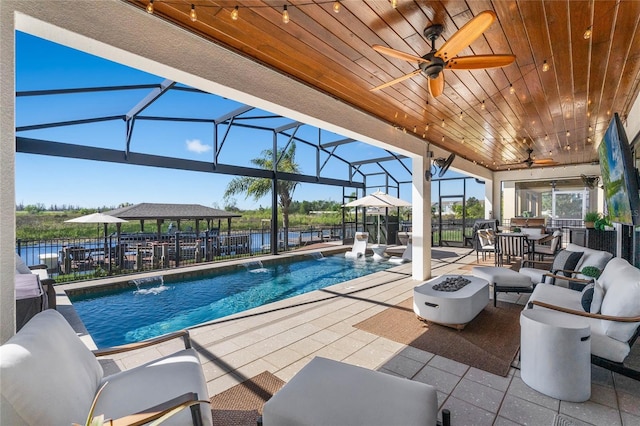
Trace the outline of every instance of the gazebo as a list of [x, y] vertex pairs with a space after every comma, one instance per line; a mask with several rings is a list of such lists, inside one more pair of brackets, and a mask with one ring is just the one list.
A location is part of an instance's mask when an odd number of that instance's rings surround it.
[[227, 219], [228, 229], [231, 227], [231, 219], [235, 217], [241, 217], [241, 215], [197, 204], [150, 203], [140, 203], [104, 212], [106, 214], [127, 220], [140, 220], [141, 232], [144, 232], [144, 222], [150, 220], [155, 220], [157, 225], [157, 236], [160, 241], [162, 234], [161, 227], [165, 220], [176, 221], [179, 231], [181, 220], [195, 220], [195, 230], [196, 236], [200, 231], [200, 221], [206, 220], [207, 225], [207, 229], [211, 229], [211, 223], [214, 219], [218, 221], [218, 229], [222, 219]]

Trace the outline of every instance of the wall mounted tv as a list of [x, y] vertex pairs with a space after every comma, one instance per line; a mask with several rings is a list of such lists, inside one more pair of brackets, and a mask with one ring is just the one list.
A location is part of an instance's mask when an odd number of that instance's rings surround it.
[[640, 208], [640, 200], [637, 170], [634, 165], [631, 149], [622, 123], [617, 112], [612, 119], [598, 148], [599, 159], [604, 187], [604, 194], [609, 216], [612, 222], [630, 225], [640, 225], [640, 218], [638, 212]]

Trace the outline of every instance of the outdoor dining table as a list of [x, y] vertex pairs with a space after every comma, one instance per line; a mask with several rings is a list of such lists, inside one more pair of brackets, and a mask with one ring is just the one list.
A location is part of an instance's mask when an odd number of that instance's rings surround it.
[[495, 260], [496, 266], [502, 266], [504, 262], [504, 257], [506, 257], [508, 263], [510, 263], [512, 258], [519, 258], [524, 259], [525, 255], [529, 260], [533, 259], [535, 246], [535, 243], [547, 237], [550, 234], [530, 234], [510, 232], [500, 232], [496, 234], [497, 238], [496, 243], [496, 253]]

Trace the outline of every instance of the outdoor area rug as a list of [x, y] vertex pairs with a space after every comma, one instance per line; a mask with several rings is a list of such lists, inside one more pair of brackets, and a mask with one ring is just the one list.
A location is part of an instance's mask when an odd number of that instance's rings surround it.
[[379, 336], [463, 363], [497, 375], [506, 376], [519, 348], [520, 342], [520, 333], [519, 316], [524, 306], [499, 301], [496, 309], [491, 302], [461, 331], [448, 327], [420, 321], [413, 311], [412, 297], [394, 306], [389, 308], [355, 325], [355, 327]]
[[267, 371], [264, 372], [212, 397], [211, 402], [213, 420], [213, 424], [217, 426], [221, 425], [226, 426], [255, 426], [258, 418], [262, 413], [262, 406], [276, 392], [286, 383]]

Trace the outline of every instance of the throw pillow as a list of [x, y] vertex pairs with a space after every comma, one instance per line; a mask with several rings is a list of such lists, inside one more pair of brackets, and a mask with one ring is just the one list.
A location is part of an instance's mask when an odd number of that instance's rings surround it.
[[[562, 250], [555, 256], [552, 267], [552, 271], [564, 270], [568, 270], [573, 271], [580, 260], [584, 252], [573, 252], [566, 250]], [[560, 273], [566, 276], [570, 276], [570, 273]]]
[[601, 285], [597, 279], [594, 285], [594, 291], [590, 309], [590, 313], [600, 313], [602, 302], [604, 298], [604, 291]]
[[586, 287], [582, 290], [581, 303], [583, 308], [585, 312], [591, 312], [591, 306], [593, 298], [595, 285], [596, 284], [592, 283], [585, 286]]

